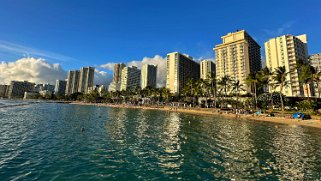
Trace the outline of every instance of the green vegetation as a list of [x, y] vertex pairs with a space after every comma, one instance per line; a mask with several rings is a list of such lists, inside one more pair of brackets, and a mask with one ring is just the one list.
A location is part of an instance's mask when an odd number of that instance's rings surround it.
[[[217, 79], [215, 74], [210, 74], [206, 80], [189, 80], [184, 88], [177, 95], [171, 94], [169, 90], [164, 87], [158, 88], [147, 87], [144, 89], [137, 88], [125, 91], [107, 92], [109, 91], [101, 92], [93, 91], [87, 94], [78, 93], [67, 96], [57, 96], [56, 99], [73, 100], [96, 103], [113, 103], [118, 104], [122, 103], [138, 105], [170, 105], [177, 102], [186, 107], [224, 108], [232, 109], [257, 110], [281, 111], [282, 113], [292, 111], [302, 111], [311, 114], [315, 114], [321, 107], [321, 103], [320, 99], [318, 104], [318, 98], [320, 98], [320, 91], [316, 98], [311, 95], [307, 97], [285, 97], [282, 93], [289, 84], [286, 77], [291, 73], [283, 66], [275, 69], [274, 71], [264, 68], [255, 74], [251, 74], [247, 76], [244, 83], [239, 80], [235, 80], [228, 76]], [[299, 75], [300, 84], [305, 88], [305, 92], [310, 92], [307, 90], [313, 84], [321, 91], [321, 72], [316, 70], [308, 64], [302, 63], [297, 68]], [[276, 92], [269, 93], [269, 89], [276, 90]]]

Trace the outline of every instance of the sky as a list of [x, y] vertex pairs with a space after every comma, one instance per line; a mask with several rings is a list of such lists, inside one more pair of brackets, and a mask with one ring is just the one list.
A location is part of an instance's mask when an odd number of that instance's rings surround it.
[[20, 73], [15, 69], [20, 60], [28, 59], [30, 66], [30, 71], [39, 71], [33, 68], [33, 62], [39, 63], [39, 59], [44, 62], [43, 67], [46, 63], [54, 70], [78, 69], [84, 66], [95, 66], [99, 74], [109, 75], [113, 63], [123, 62], [132, 65], [140, 66], [142, 61], [149, 62], [161, 61], [162, 65], [167, 53], [177, 51], [188, 54], [197, 59], [214, 58], [213, 47], [221, 42], [221, 36], [239, 29], [245, 29], [262, 47], [262, 55], [264, 59], [264, 42], [271, 38], [286, 34], [300, 35], [305, 33], [308, 37], [308, 50], [310, 54], [321, 52], [321, 0], [293, 0], [289, 1], [271, 0], [256, 1], [252, 0], [235, 1], [201, 0], [164, 0], [160, 1], [152, 0], [70, 0], [24, 0], [0, 0], [0, 82], [9, 76], [16, 77], [10, 73], [3, 74], [4, 68], [13, 67], [11, 72]]

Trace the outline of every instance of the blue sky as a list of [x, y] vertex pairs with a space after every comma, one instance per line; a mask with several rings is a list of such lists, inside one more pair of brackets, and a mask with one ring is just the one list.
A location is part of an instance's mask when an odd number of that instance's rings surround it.
[[164, 0], [160, 1], [152, 0], [93, 0], [89, 1], [79, 0], [0, 0], [0, 61], [13, 61], [27, 54], [37, 57], [42, 57], [52, 63], [60, 63], [65, 69], [76, 68], [87, 65], [99, 65], [111, 62], [127, 62], [157, 55], [165, 56], [167, 52], [178, 51], [189, 54], [195, 58], [210, 58], [215, 57], [212, 48], [221, 41], [220, 37], [237, 29], [245, 29], [255, 38], [262, 47], [263, 52], [263, 43], [270, 38], [285, 34], [292, 34], [297, 35], [305, 33], [308, 35], [308, 43], [309, 53], [321, 53], [321, 0], [297, 0], [287, 1], [273, 0], [251, 1], [247, 0], [241, 1], [193, 0]]

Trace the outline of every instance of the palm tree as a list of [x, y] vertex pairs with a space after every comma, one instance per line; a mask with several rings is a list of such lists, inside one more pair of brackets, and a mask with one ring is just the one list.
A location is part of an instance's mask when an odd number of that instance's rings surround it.
[[165, 102], [169, 100], [168, 99], [170, 95], [170, 90], [165, 87], [163, 87], [160, 89], [161, 95], [161, 96], [165, 98]]
[[[221, 90], [224, 94], [224, 99], [226, 102], [227, 92], [229, 91], [230, 87], [231, 78], [227, 75], [223, 76], [218, 82], [219, 88], [220, 86], [220, 92]], [[223, 105], [223, 101], [221, 101], [221, 109]]]
[[237, 98], [236, 101], [237, 101], [236, 108], [238, 108], [237, 103], [238, 105], [240, 91], [244, 91], [245, 89], [243, 88], [243, 84], [241, 84], [239, 80], [236, 80], [232, 82], [232, 92], [233, 92], [235, 93]]
[[283, 92], [283, 88], [287, 86], [288, 83], [287, 78], [286, 78], [289, 73], [288, 71], [287, 73], [285, 66], [281, 66], [283, 67], [279, 67], [275, 69], [274, 76], [275, 85], [276, 87], [280, 87], [280, 97], [282, 112], [284, 112], [284, 106], [282, 92]]
[[255, 75], [257, 74], [252, 73], [248, 75], [245, 81], [251, 88], [254, 92], [255, 105], [255, 109], [257, 109], [257, 84], [259, 81], [257, 76]]
[[158, 103], [160, 100], [161, 93], [158, 88], [154, 88], [153, 90], [152, 88], [152, 95], [157, 99]]
[[208, 82], [202, 79], [201, 79], [197, 81], [196, 84], [196, 91], [194, 91], [198, 94], [197, 95], [205, 96], [206, 102], [206, 104], [205, 104], [208, 109], [208, 95], [209, 95], [208, 91], [209, 86]]
[[268, 67], [264, 67], [263, 69], [258, 72], [257, 72], [256, 76], [257, 76], [259, 81], [259, 85], [265, 87], [263, 86], [267, 86], [268, 92], [270, 92], [271, 107], [273, 107], [273, 95], [272, 91], [274, 86], [273, 81], [273, 74]]
[[216, 81], [217, 83], [215, 73], [214, 74], [213, 72], [209, 74], [208, 79], [207, 79], [211, 87], [211, 92], [213, 96], [214, 100], [214, 108], [216, 108]]
[[144, 94], [145, 97], [150, 97], [152, 93], [153, 89], [151, 86], [149, 86], [145, 87], [142, 91], [143, 91], [142, 94]]
[[198, 102], [198, 98], [202, 96], [203, 96], [203, 83], [204, 83], [202, 79], [200, 79], [194, 83], [193, 92], [193, 104], [195, 103], [194, 101]]
[[231, 79], [228, 75], [223, 76], [221, 79], [220, 79], [218, 83], [222, 88], [222, 89], [224, 92], [224, 96], [226, 99], [227, 93], [228, 89], [229, 90]]
[[310, 86], [313, 82], [313, 80], [314, 76], [312, 75], [316, 74], [316, 70], [312, 66], [307, 64], [303, 64], [302, 66], [301, 64], [299, 78], [300, 83], [302, 83], [305, 87], [308, 99], [309, 101], [310, 99], [309, 92]]
[[264, 67], [263, 69], [258, 72], [257, 72], [256, 76], [257, 76], [259, 81], [261, 85], [266, 86], [264, 85], [269, 85], [272, 80], [272, 78], [273, 74], [268, 67]]
[[321, 93], [321, 89], [320, 85], [321, 79], [321, 70], [315, 69], [315, 71], [312, 76], [312, 80], [316, 85], [318, 92], [318, 96], [320, 99]]
[[137, 96], [141, 97], [141, 87], [140, 86], [136, 86], [134, 90], [133, 89], [133, 94]]
[[195, 99], [194, 101], [195, 96], [194, 98], [195, 92], [195, 85], [193, 79], [189, 79], [186, 84], [185, 88], [186, 94], [188, 94], [192, 97], [193, 101], [193, 107], [195, 104]]

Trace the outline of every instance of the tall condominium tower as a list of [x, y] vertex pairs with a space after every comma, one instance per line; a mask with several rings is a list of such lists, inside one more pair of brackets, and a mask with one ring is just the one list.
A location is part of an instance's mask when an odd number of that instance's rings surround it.
[[43, 90], [46, 90], [50, 92], [54, 92], [55, 88], [55, 85], [52, 85], [48, 83], [44, 84], [43, 85]]
[[[317, 53], [319, 54], [313, 54], [309, 56], [309, 63], [315, 68], [317, 72], [320, 72], [321, 70], [321, 53]], [[315, 82], [314, 84], [314, 88], [315, 96], [320, 97], [321, 97], [321, 86], [320, 84], [318, 88], [318, 86]]]
[[78, 92], [86, 93], [88, 92], [88, 88], [94, 86], [94, 76], [95, 68], [93, 67], [84, 67], [80, 69], [79, 77], [79, 81]]
[[121, 63], [120, 64], [116, 64], [114, 65], [113, 80], [110, 84], [108, 88], [108, 91], [113, 92], [118, 91], [120, 90], [121, 80], [121, 76], [123, 68], [125, 68], [125, 64]]
[[140, 87], [140, 84], [141, 70], [137, 69], [137, 67], [133, 66], [131, 67], [127, 67], [123, 68], [121, 76], [121, 85], [120, 90], [134, 90], [135, 88]]
[[[225, 76], [228, 76], [235, 80], [239, 80], [241, 84], [246, 85], [245, 81], [246, 77], [251, 73], [255, 73], [261, 69], [261, 60], [260, 47], [258, 43], [244, 30], [229, 33], [226, 35], [221, 37], [222, 39], [222, 44], [216, 45], [214, 49], [215, 53], [216, 65], [216, 74], [217, 80]], [[246, 91], [242, 91], [243, 94], [251, 92], [251, 86], [246, 86]]]
[[321, 53], [317, 53], [319, 54], [314, 54], [310, 55], [308, 59], [310, 63], [317, 71], [321, 71]]
[[72, 95], [70, 94], [76, 93], [78, 92], [79, 78], [79, 71], [77, 70], [69, 70], [68, 72], [68, 76], [67, 81], [66, 90], [65, 94], [68, 95]]
[[188, 81], [190, 79], [194, 79], [192, 80], [197, 81], [200, 77], [200, 65], [194, 61], [193, 60], [190, 56], [182, 54], [178, 52], [175, 52], [167, 54], [167, 67], [166, 88], [169, 89], [171, 93], [177, 94], [181, 91]]
[[8, 93], [10, 85], [0, 85], [0, 98], [4, 98], [8, 96]]
[[125, 69], [126, 65], [122, 63], [118, 64], [115, 64], [114, 67], [113, 78], [113, 82], [118, 83], [122, 82], [121, 81], [121, 74], [124, 67]]
[[[285, 66], [286, 71], [290, 73], [287, 76], [287, 81], [289, 82], [288, 86], [284, 88], [282, 93], [287, 96], [304, 96], [304, 91], [303, 87], [299, 82], [299, 73], [297, 69], [297, 61], [301, 60], [306, 62], [308, 57], [307, 42], [307, 37], [305, 34], [298, 36], [288, 35], [284, 35], [279, 37], [273, 38], [266, 42], [265, 43], [266, 64], [268, 68], [272, 71], [279, 67]], [[274, 89], [270, 86], [269, 91], [271, 92], [275, 91], [279, 91], [279, 87]]]
[[56, 95], [64, 95], [66, 90], [67, 81], [63, 80], [56, 80], [55, 88], [54, 93]]
[[8, 91], [8, 98], [23, 98], [25, 92], [29, 92], [33, 91], [35, 84], [27, 81], [11, 81]]
[[147, 87], [148, 86], [154, 88], [156, 88], [157, 71], [157, 66], [153, 65], [144, 64], [142, 67], [141, 74], [141, 88], [143, 89]]
[[202, 60], [200, 63], [200, 78], [204, 80], [210, 79], [208, 78], [214, 73], [215, 75], [216, 70], [215, 70], [216, 68], [214, 62], [211, 60]]

